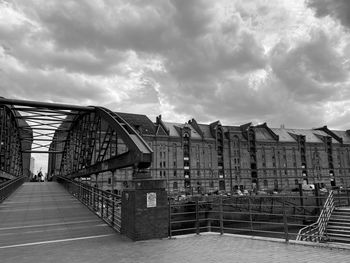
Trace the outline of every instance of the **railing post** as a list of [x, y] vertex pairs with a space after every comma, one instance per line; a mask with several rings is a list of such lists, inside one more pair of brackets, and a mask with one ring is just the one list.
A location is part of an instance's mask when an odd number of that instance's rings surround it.
[[274, 197], [271, 197], [271, 214], [273, 214], [274, 208]]
[[220, 205], [219, 206], [220, 216], [219, 214], [220, 218], [220, 234], [223, 235], [223, 203], [222, 196], [220, 196], [219, 200], [220, 204], [219, 202]]
[[94, 194], [94, 188], [90, 186], [89, 188], [90, 194], [90, 205], [94, 210], [94, 200], [93, 202]]
[[250, 225], [251, 230], [253, 230], [252, 216], [251, 207], [251, 199], [250, 198], [252, 197], [248, 197], [248, 207], [249, 211]]
[[171, 213], [171, 201], [169, 198], [168, 203], [168, 213], [169, 213], [168, 217], [169, 233], [168, 235], [170, 239], [172, 236], [172, 228]]
[[283, 200], [283, 218], [284, 228], [285, 238], [286, 242], [289, 242], [289, 235], [288, 224], [286, 212], [285, 199], [284, 197]]
[[96, 204], [97, 206], [96, 202], [97, 190], [96, 188], [92, 188], [94, 189], [93, 192], [94, 192], [93, 199], [93, 207], [94, 211], [97, 211]]
[[198, 206], [199, 204], [198, 198], [195, 203], [195, 209], [196, 215], [195, 213], [196, 221], [196, 233], [198, 236], [199, 232], [199, 210], [198, 212], [199, 208]]
[[104, 215], [103, 217], [104, 213], [104, 201], [103, 194], [100, 190], [99, 197], [101, 200], [101, 216], [103, 219]]
[[210, 212], [207, 210], [206, 209], [205, 216], [207, 220], [207, 231], [210, 232], [211, 232], [211, 220], [209, 216]]
[[115, 198], [113, 193], [112, 198], [112, 214], [111, 221], [112, 227], [114, 226], [115, 214], [114, 216], [115, 212]]
[[108, 222], [109, 212], [110, 201], [108, 196], [104, 197], [103, 197], [105, 201], [106, 207], [106, 219]]

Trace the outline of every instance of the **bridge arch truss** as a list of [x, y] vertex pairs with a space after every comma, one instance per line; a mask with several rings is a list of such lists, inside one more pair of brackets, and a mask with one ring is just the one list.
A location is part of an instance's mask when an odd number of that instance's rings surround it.
[[103, 172], [116, 170], [127, 167], [133, 167], [135, 172], [146, 172], [152, 161], [153, 151], [137, 132], [122, 118], [117, 114], [105, 108], [96, 106], [89, 106], [85, 107], [65, 104], [47, 103], [0, 98], [1, 150], [1, 171], [15, 177], [23, 173], [23, 155], [29, 156], [33, 153], [45, 153], [49, 154], [48, 174], [62, 176], [70, 178], [84, 177]]
[[21, 141], [20, 138], [24, 136], [30, 140], [31, 136], [30, 131], [20, 131], [19, 127], [21, 122], [16, 118], [18, 116], [18, 112], [14, 111], [13, 108], [7, 105], [0, 105], [0, 168], [0, 178], [7, 179], [12, 179], [21, 176], [24, 172], [23, 160], [22, 151], [26, 146], [28, 144], [28, 140]]

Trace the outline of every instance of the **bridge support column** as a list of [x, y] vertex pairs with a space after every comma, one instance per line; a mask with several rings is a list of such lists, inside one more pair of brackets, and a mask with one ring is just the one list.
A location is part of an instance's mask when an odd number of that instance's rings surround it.
[[167, 194], [165, 190], [164, 181], [148, 179], [150, 175], [146, 176], [143, 172], [141, 178], [135, 175], [130, 188], [124, 190], [122, 194], [122, 212], [121, 233], [127, 236], [134, 241], [159, 238], [164, 238], [168, 236], [168, 209]]

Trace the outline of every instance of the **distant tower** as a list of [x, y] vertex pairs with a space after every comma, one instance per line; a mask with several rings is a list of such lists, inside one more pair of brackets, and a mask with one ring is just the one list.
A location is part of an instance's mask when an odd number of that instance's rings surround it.
[[33, 157], [31, 157], [30, 160], [30, 170], [31, 174], [34, 173], [35, 162], [35, 158]]

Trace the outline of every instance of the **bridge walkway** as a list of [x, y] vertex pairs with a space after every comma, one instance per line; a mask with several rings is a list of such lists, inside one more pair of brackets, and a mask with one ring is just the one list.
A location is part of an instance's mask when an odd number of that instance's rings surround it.
[[222, 235], [215, 234], [181, 237], [170, 239], [158, 239], [134, 242], [116, 233], [88, 209], [71, 196], [57, 183], [52, 182], [48, 183], [25, 183], [3, 203], [0, 206], [0, 263], [27, 263], [48, 262], [63, 263], [67, 262], [86, 263], [106, 262], [147, 263], [187, 262], [192, 263], [213, 262], [280, 263], [306, 262], [310, 263], [349, 262], [350, 252], [349, 248], [326, 247], [313, 245], [299, 245], [270, 240], [245, 238], [233, 235]]
[[47, 182], [35, 183], [29, 182], [23, 184], [19, 189], [0, 205], [0, 249], [15, 247], [31, 246], [40, 244], [57, 243], [79, 240], [103, 238], [117, 234], [99, 218], [72, 196], [59, 184], [55, 182]]

